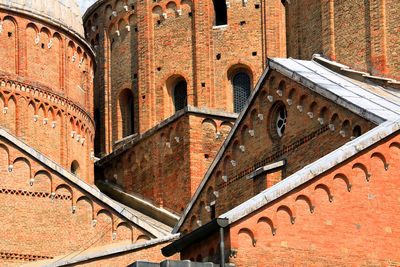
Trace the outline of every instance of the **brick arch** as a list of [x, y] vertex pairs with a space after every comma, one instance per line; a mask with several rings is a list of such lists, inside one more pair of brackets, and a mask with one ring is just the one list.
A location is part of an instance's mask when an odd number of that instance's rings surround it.
[[251, 130], [251, 128], [248, 124], [244, 124], [241, 128], [240, 133], [240, 137], [241, 143], [245, 146], [247, 146], [249, 142], [249, 140], [248, 140], [250, 136], [249, 130]]
[[372, 153], [370, 157], [371, 159], [375, 158], [382, 163], [385, 170], [387, 170], [389, 165], [389, 164], [386, 159], [386, 158], [382, 153], [378, 152], [373, 152], [375, 153]]
[[314, 211], [314, 206], [311, 199], [307, 196], [303, 194], [298, 195], [295, 199], [295, 202], [305, 202], [309, 207], [310, 212], [313, 213]]
[[33, 191], [39, 191], [52, 193], [52, 183], [53, 179], [51, 174], [46, 170], [39, 170], [34, 174], [33, 179]]
[[317, 118], [321, 125], [322, 125], [328, 122], [330, 116], [329, 112], [330, 114], [328, 107], [324, 106], [319, 110], [318, 114], [318, 118]]
[[17, 156], [19, 157], [16, 157], [12, 162], [13, 167], [17, 162], [21, 162], [20, 161], [25, 163], [28, 167], [29, 171], [29, 177], [26, 178], [28, 179], [32, 178], [32, 169], [31, 162], [26, 158], [22, 156]]
[[188, 97], [192, 92], [191, 81], [185, 73], [177, 71], [174, 72], [170, 72], [166, 75], [165, 75], [163, 79], [164, 83], [164, 89], [166, 93], [167, 94], [163, 97], [168, 97], [170, 100], [165, 101], [164, 104], [168, 113], [167, 114], [168, 116], [173, 114], [174, 110], [175, 110], [174, 105], [174, 90], [176, 85], [183, 81], [186, 82], [186, 90], [187, 104], [191, 104], [188, 98]]
[[355, 163], [352, 167], [352, 168], [354, 171], [361, 170], [361, 172], [364, 174], [366, 181], [370, 182], [368, 181], [370, 181], [371, 173], [369, 173], [367, 168], [364, 164], [360, 163]]
[[177, 8], [177, 3], [174, 1], [170, 1], [166, 4], [165, 8], [166, 6], [166, 10], [167, 14], [175, 14], [177, 12], [178, 6]]
[[299, 107], [300, 106], [304, 109], [302, 110], [306, 110], [308, 103], [307, 105], [308, 100], [308, 96], [306, 94], [303, 94], [299, 95], [297, 103], [297, 107], [301, 113], [301, 111]]
[[[255, 71], [250, 66], [252, 65], [239, 62], [241, 63], [234, 63], [229, 65], [226, 69], [225, 84], [225, 89], [226, 87], [225, 93], [226, 99], [231, 99], [232, 106], [226, 108], [229, 110], [237, 112], [237, 111], [233, 110], [235, 109], [235, 92], [234, 79], [238, 74], [242, 73], [248, 76], [249, 80], [250, 80], [249, 89], [250, 93], [248, 97], [250, 97], [254, 82], [254, 75]], [[238, 108], [237, 105], [236, 108]]]
[[43, 32], [45, 34], [47, 35], [47, 38], [50, 38], [52, 35], [50, 31], [47, 27], [41, 27], [40, 31], [41, 37]]
[[73, 200], [73, 197], [74, 193], [72, 188], [67, 184], [61, 182], [61, 183], [55, 186], [55, 190], [54, 191], [57, 195], [57, 191], [63, 191], [63, 189], [67, 190], [70, 194], [70, 195]]
[[233, 161], [234, 159], [237, 163], [239, 161], [241, 156], [240, 143], [238, 139], [235, 139], [233, 142], [232, 146], [231, 147], [231, 152], [233, 156]]
[[165, 13], [163, 7], [161, 5], [157, 4], [155, 4], [152, 9], [153, 22], [154, 22], [154, 19], [158, 19], [156, 20], [163, 18], [162, 14]]
[[[116, 227], [116, 231], [115, 231], [117, 239], [118, 239], [121, 234], [121, 230], [124, 228], [128, 229], [128, 237], [131, 242], [133, 242], [134, 239], [133, 234], [134, 233], [133, 230], [132, 226], [127, 222], [124, 221], [119, 223], [118, 224]], [[124, 234], [123, 231], [122, 234]]]
[[289, 217], [291, 223], [294, 224], [294, 221], [296, 217], [293, 210], [288, 206], [286, 205], [281, 205], [277, 208], [276, 212], [276, 216], [279, 212], [283, 212], [286, 213]]
[[332, 131], [336, 130], [334, 129], [339, 129], [340, 121], [339, 115], [336, 113], [335, 113], [331, 116], [329, 124]]
[[321, 183], [319, 184], [318, 184], [314, 187], [314, 191], [317, 191], [319, 189], [323, 190], [326, 194], [328, 198], [329, 202], [332, 202], [333, 198], [333, 195], [330, 188], [326, 185]]
[[342, 180], [346, 185], [347, 188], [346, 188], [349, 192], [351, 191], [352, 183], [351, 178], [350, 178], [344, 174], [342, 173], [337, 173], [339, 174], [335, 174], [333, 178], [334, 181]]
[[278, 97], [283, 97], [287, 94], [286, 89], [286, 84], [285, 80], [282, 79], [279, 83], [278, 88], [277, 87], [276, 93]]
[[290, 105], [292, 105], [294, 99], [295, 101], [296, 95], [298, 95], [298, 93], [296, 89], [297, 88], [291, 88], [288, 92], [286, 102]]
[[259, 102], [258, 103], [258, 107], [261, 113], [265, 115], [266, 115], [267, 112], [269, 107], [269, 102], [267, 97], [268, 97], [267, 89], [263, 87], [259, 94], [259, 96], [257, 98]]
[[248, 228], [241, 228], [238, 232], [237, 234], [238, 238], [238, 243], [239, 245], [243, 245], [243, 239], [250, 239], [251, 244], [254, 248], [256, 245], [257, 239], [254, 232]]
[[257, 225], [261, 226], [258, 228], [260, 231], [260, 227], [264, 224], [267, 224], [270, 228], [271, 234], [274, 235], [275, 235], [276, 231], [277, 228], [274, 225], [273, 220], [272, 220], [268, 217], [263, 216], [261, 217], [257, 220]]
[[10, 165], [11, 161], [10, 160], [10, 153], [9, 149], [4, 143], [0, 143], [0, 148], [4, 150], [7, 154], [7, 160], [8, 164], [6, 165]]
[[2, 25], [2, 30], [4, 33], [0, 35], [1, 44], [8, 48], [0, 50], [0, 59], [8, 63], [6, 64], [2, 64], [2, 70], [12, 73], [18, 73], [18, 61], [19, 63], [18, 55], [19, 43], [18, 45], [19, 33], [19, 27], [18, 23], [14, 17], [8, 15], [3, 18]]
[[230, 153], [226, 153], [226, 154], [223, 160], [223, 175], [228, 176], [229, 176], [229, 175], [231, 171], [231, 158], [232, 160]]

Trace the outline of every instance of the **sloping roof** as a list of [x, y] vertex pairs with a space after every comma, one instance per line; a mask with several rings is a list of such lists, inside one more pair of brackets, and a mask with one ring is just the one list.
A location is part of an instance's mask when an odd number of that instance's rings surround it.
[[158, 238], [171, 234], [170, 232], [162, 229], [153, 222], [145, 219], [134, 212], [130, 209], [128, 209], [99, 191], [96, 187], [90, 185], [76, 176], [69, 172], [58, 164], [45, 156], [34, 148], [28, 145], [4, 129], [0, 127], [0, 136], [8, 141], [50, 169], [59, 174], [66, 180], [70, 182], [83, 191], [89, 194], [98, 201], [108, 206], [121, 216], [136, 225]]
[[[178, 232], [195, 202], [206, 184], [216, 166], [223, 156], [238, 127], [242, 122], [261, 88], [268, 73], [272, 70], [276, 71], [334, 102], [339, 105], [372, 122], [381, 125], [366, 133], [362, 137], [367, 136], [376, 142], [378, 137], [391, 130], [391, 133], [395, 131], [400, 117], [400, 97], [396, 94], [392, 94], [388, 98], [386, 89], [379, 85], [371, 82], [364, 84], [337, 73], [313, 60], [309, 61], [293, 59], [269, 58], [267, 67], [264, 71], [255, 88], [252, 92], [246, 105], [225, 141], [221, 147], [193, 196], [183, 212], [182, 216], [173, 230], [174, 233]], [[341, 158], [349, 157], [372, 144], [365, 141], [363, 146], [356, 142], [361, 142], [360, 137], [355, 140], [346, 144], [312, 164], [318, 167], [314, 167], [324, 169], [318, 164], [324, 164], [325, 170], [339, 163]], [[259, 203], [254, 205], [262, 205], [257, 196], [245, 202], [248, 208], [254, 202]], [[289, 191], [303, 183], [296, 182], [285, 188]], [[281, 188], [274, 193], [268, 193], [277, 196]], [[301, 181], [308, 181], [302, 175]], [[293, 176], [302, 171], [306, 173], [303, 168]], [[242, 209], [243, 205], [239, 205], [237, 209]], [[305, 177], [316, 177], [309, 174]], [[270, 189], [275, 191], [276, 185]], [[342, 155], [331, 153], [344, 153]], [[318, 173], [313, 169], [314, 174]], [[226, 218], [221, 215], [220, 218]]]
[[353, 156], [357, 153], [369, 147], [393, 133], [400, 130], [400, 118], [395, 121], [388, 121], [383, 123], [357, 138], [349, 142], [325, 156], [310, 164], [271, 187], [263, 191], [257, 195], [239, 205], [227, 212], [219, 216], [219, 218], [228, 218], [229, 224], [233, 223], [282, 196], [312, 179], [340, 163], [341, 163]]

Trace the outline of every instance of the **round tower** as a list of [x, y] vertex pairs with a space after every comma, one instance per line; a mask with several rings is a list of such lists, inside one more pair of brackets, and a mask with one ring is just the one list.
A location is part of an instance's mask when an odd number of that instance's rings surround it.
[[0, 0], [0, 68], [0, 126], [12, 133], [32, 147], [89, 183], [93, 183], [93, 157], [94, 123], [92, 111], [93, 107], [93, 80], [94, 54], [90, 47], [83, 37], [83, 29], [81, 17], [78, 6], [74, 0], [63, 1], [59, 0], [55, 1], [10, 1]]
[[90, 7], [84, 15], [84, 22], [86, 37], [93, 46], [97, 55], [95, 110], [96, 121], [100, 122], [96, 131], [96, 151], [101, 155], [111, 152], [120, 139], [135, 133], [142, 133], [153, 127], [187, 105], [217, 109], [232, 112], [240, 112], [250, 92], [265, 66], [267, 56], [285, 56], [285, 9], [281, 1], [249, 0], [220, 1], [206, 0], [148, 0], [144, 1], [130, 0], [100, 0]]

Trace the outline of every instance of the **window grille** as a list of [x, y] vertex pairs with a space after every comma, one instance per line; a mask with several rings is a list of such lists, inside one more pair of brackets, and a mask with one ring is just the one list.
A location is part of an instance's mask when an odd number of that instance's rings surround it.
[[178, 111], [182, 109], [186, 106], [187, 106], [187, 85], [185, 81], [181, 81], [175, 85], [174, 92], [174, 99], [175, 111]]
[[233, 81], [234, 101], [234, 112], [238, 113], [241, 112], [245, 105], [248, 98], [249, 98], [250, 94], [250, 76], [245, 73], [237, 73], [233, 78], [232, 83]]

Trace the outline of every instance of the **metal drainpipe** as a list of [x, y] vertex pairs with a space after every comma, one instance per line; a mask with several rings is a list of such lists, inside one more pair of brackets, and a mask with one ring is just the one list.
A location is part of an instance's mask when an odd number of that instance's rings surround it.
[[220, 242], [221, 258], [221, 262], [220, 267], [225, 267], [224, 246], [224, 228], [220, 227]]

